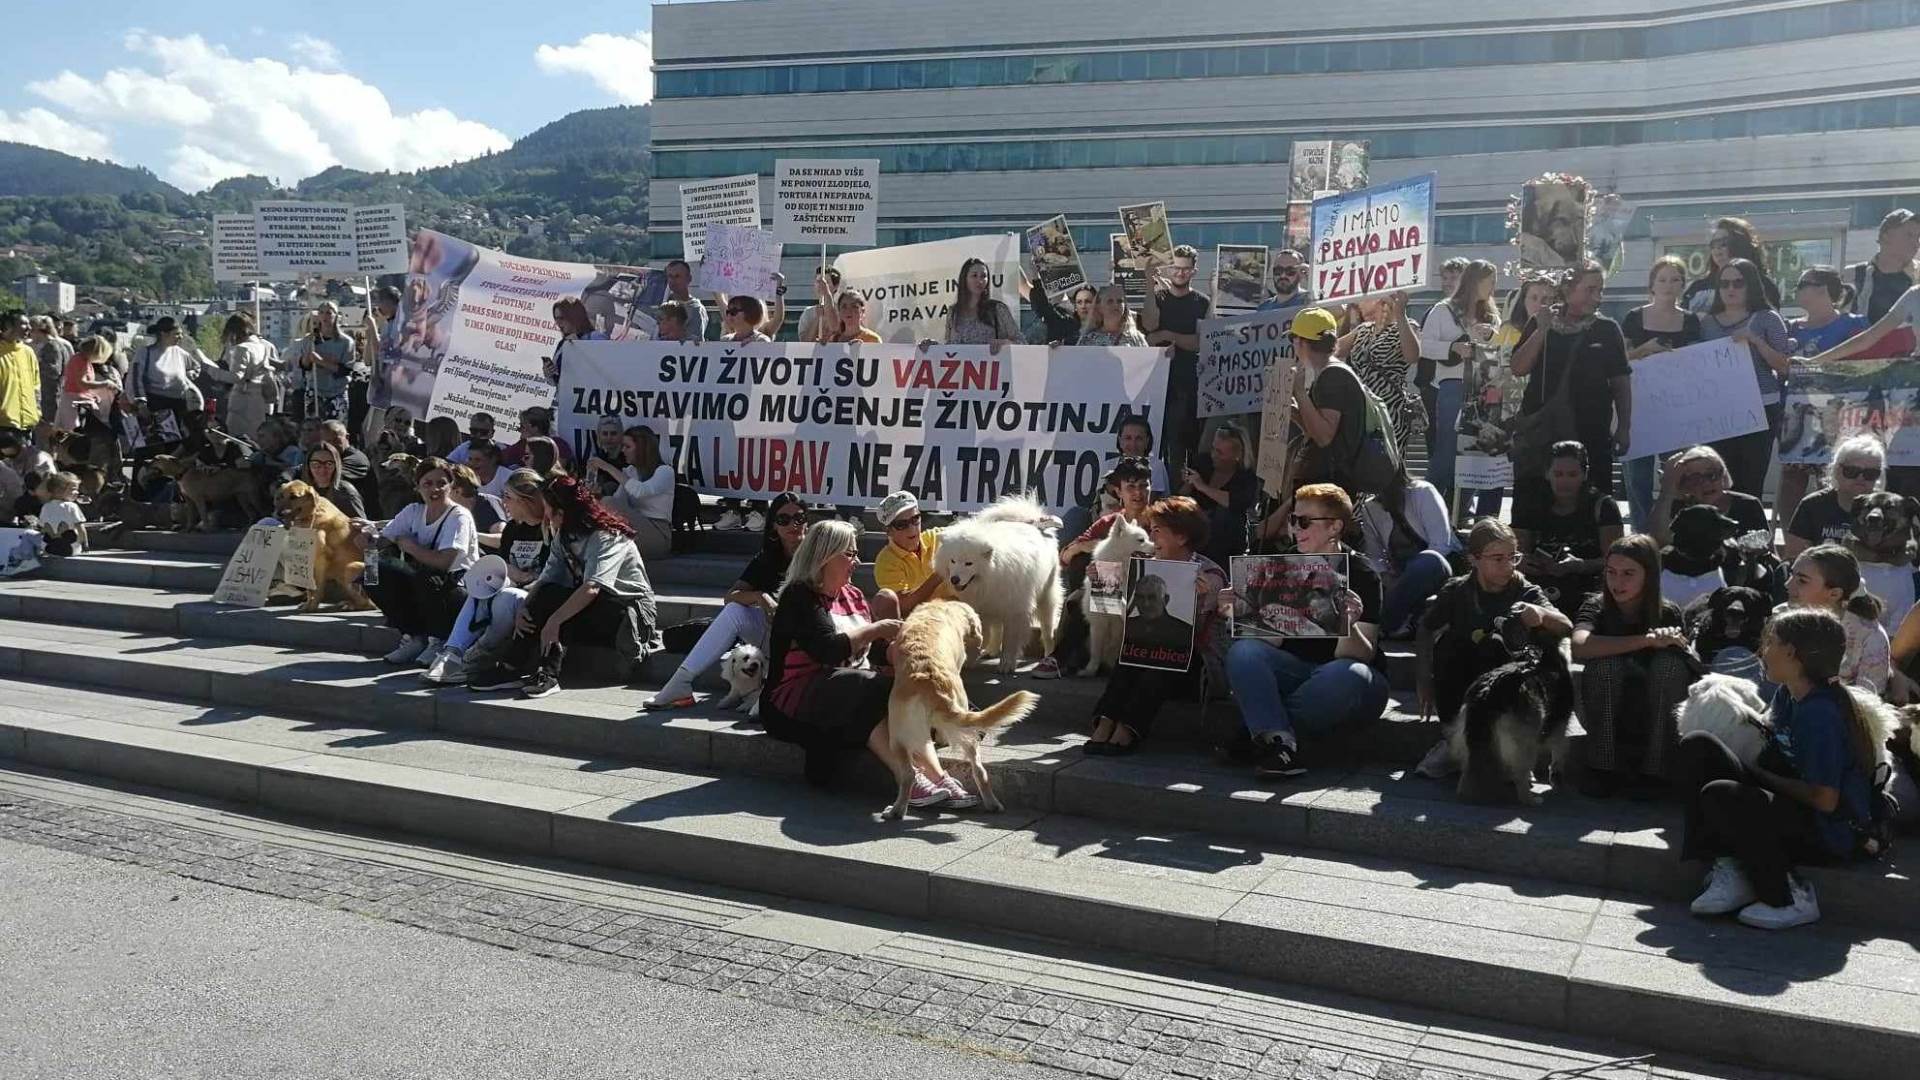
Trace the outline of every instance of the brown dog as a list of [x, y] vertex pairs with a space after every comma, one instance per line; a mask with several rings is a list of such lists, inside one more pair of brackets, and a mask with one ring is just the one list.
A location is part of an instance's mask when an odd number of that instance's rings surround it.
[[56, 429], [50, 436], [51, 450], [57, 466], [62, 471], [70, 472], [80, 480], [80, 491], [91, 500], [99, 496], [115, 463], [111, 435], [84, 435]]
[[314, 529], [316, 536], [314, 566], [314, 578], [317, 588], [308, 592], [304, 606], [305, 611], [316, 610], [328, 592], [329, 582], [347, 597], [347, 610], [367, 610], [376, 606], [354, 580], [363, 568], [363, 561], [351, 537], [351, 524], [342, 512], [303, 481], [295, 480], [280, 487], [275, 496], [275, 516], [289, 527]]
[[402, 508], [419, 499], [415, 474], [420, 459], [411, 454], [397, 453], [388, 456], [375, 467], [380, 503], [379, 513], [390, 517], [396, 515]]
[[213, 511], [221, 502], [235, 500], [250, 521], [264, 516], [266, 511], [251, 472], [246, 469], [207, 465], [188, 458], [160, 454], [150, 464], [157, 471], [175, 481], [181, 495], [190, 508], [190, 531], [207, 531], [213, 528]]

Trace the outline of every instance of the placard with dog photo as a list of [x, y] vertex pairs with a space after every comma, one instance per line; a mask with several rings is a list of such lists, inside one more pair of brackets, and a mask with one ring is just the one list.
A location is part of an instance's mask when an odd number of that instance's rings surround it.
[[1087, 590], [1086, 613], [1124, 617], [1127, 613], [1128, 564], [1124, 562], [1095, 560], [1088, 562], [1084, 586]]
[[1293, 638], [1340, 638], [1348, 635], [1348, 554], [1290, 554], [1234, 557], [1231, 561], [1232, 607], [1232, 637], [1277, 640]]
[[1164, 202], [1154, 202], [1119, 207], [1119, 217], [1136, 259], [1149, 255], [1155, 263], [1164, 267], [1171, 260], [1174, 246], [1169, 226]]
[[1121, 285], [1131, 303], [1144, 299], [1145, 278], [1126, 233], [1111, 233], [1110, 238], [1110, 262], [1112, 283]]
[[1174, 671], [1189, 670], [1195, 645], [1195, 624], [1199, 564], [1189, 561], [1134, 559], [1128, 562], [1129, 603], [1124, 625], [1120, 663], [1124, 665]]
[[1027, 229], [1025, 233], [1026, 246], [1034, 264], [1035, 275], [1049, 300], [1065, 296], [1088, 283], [1072, 234], [1063, 216], [1057, 215], [1045, 222]]

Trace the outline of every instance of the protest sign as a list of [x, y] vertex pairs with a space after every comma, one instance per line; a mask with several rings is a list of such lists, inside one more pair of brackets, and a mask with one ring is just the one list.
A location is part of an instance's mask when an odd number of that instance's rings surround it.
[[1350, 192], [1366, 187], [1370, 176], [1370, 143], [1366, 140], [1332, 140], [1329, 153], [1330, 167], [1328, 190], [1334, 192]]
[[1861, 433], [1876, 435], [1887, 447], [1887, 465], [1898, 467], [1920, 466], [1920, 360], [1904, 358], [1889, 360], [1848, 360], [1826, 365], [1812, 365], [1797, 359], [1791, 369], [1778, 443], [1781, 464], [1826, 466], [1836, 445], [1847, 438]]
[[776, 286], [775, 276], [779, 271], [782, 246], [771, 232], [756, 227], [720, 224], [707, 226], [705, 242], [706, 255], [698, 265], [694, 283], [699, 289], [732, 295], [748, 295], [771, 300]]
[[[1255, 471], [1267, 493], [1290, 495], [1292, 489], [1287, 486], [1290, 457], [1289, 435], [1292, 424], [1295, 366], [1290, 358], [1286, 363], [1278, 364], [1269, 369], [1263, 379], [1260, 429]], [[1286, 315], [1290, 324], [1293, 311]]]
[[842, 289], [851, 289], [867, 299], [867, 325], [889, 342], [913, 342], [944, 339], [946, 318], [957, 293], [957, 273], [966, 259], [979, 258], [987, 264], [990, 276], [990, 295], [1006, 304], [1011, 312], [1019, 312], [1020, 249], [1018, 240], [1012, 233], [950, 239], [919, 244], [846, 253], [836, 257], [834, 265], [842, 274]]
[[1577, 265], [1584, 259], [1588, 221], [1588, 189], [1583, 183], [1555, 180], [1533, 180], [1523, 186], [1517, 243], [1521, 266], [1531, 269], [1561, 269]]
[[1315, 200], [1313, 206], [1312, 249], [1309, 256], [1315, 283], [1311, 293], [1320, 304], [1349, 301], [1377, 293], [1419, 289], [1428, 283], [1435, 175], [1429, 174]]
[[269, 275], [312, 273], [359, 273], [351, 205], [296, 201], [257, 202], [254, 215], [260, 268]]
[[1125, 233], [1110, 234], [1111, 283], [1121, 285], [1130, 301], [1138, 302], [1144, 298], [1145, 277], [1135, 257]]
[[1163, 201], [1119, 207], [1119, 217], [1136, 267], [1144, 269], [1144, 260], [1151, 258], [1155, 262], [1163, 265], [1171, 260], [1174, 247]]
[[1191, 665], [1195, 643], [1198, 563], [1156, 559], [1134, 559], [1129, 561], [1129, 600], [1127, 617], [1124, 622], [1120, 663], [1124, 665], [1174, 671], [1186, 671]]
[[1230, 569], [1232, 637], [1277, 640], [1300, 638], [1344, 638], [1349, 632], [1347, 593], [1350, 555], [1342, 553], [1233, 556]]
[[603, 415], [654, 428], [683, 482], [706, 494], [767, 498], [789, 489], [820, 503], [872, 506], [893, 490], [910, 491], [927, 510], [976, 510], [1005, 494], [1030, 490], [1056, 512], [1091, 500], [1114, 457], [1117, 428], [1127, 415], [1144, 415], [1158, 427], [1169, 363], [1161, 349], [1007, 346], [994, 353], [987, 346], [836, 345], [628, 342], [579, 342], [570, 347], [559, 394], [559, 431], [581, 451], [591, 446], [595, 427]]
[[1524, 394], [1525, 379], [1513, 376], [1511, 368], [1511, 349], [1518, 341], [1517, 332], [1505, 346], [1476, 342], [1472, 359], [1462, 370], [1462, 406], [1456, 425], [1456, 488], [1460, 490], [1493, 490], [1510, 487], [1513, 479], [1510, 457], [1514, 422]]
[[1087, 565], [1084, 585], [1087, 590], [1086, 613], [1122, 617], [1126, 616], [1128, 573], [1128, 562], [1092, 560]]
[[214, 277], [216, 281], [245, 282], [257, 282], [265, 279], [259, 263], [259, 249], [254, 216], [250, 214], [218, 214], [214, 216], [212, 243]]
[[401, 204], [380, 204], [355, 207], [352, 213], [357, 269], [361, 275], [381, 275], [406, 272], [408, 263], [408, 240], [405, 225], [405, 207]]
[[250, 527], [225, 568], [211, 600], [217, 603], [254, 607], [264, 606], [288, 540], [288, 530], [278, 524], [268, 525], [257, 524]]
[[1767, 429], [1768, 424], [1748, 347], [1722, 338], [1658, 354], [1631, 364], [1633, 404], [1629, 452], [1636, 457], [1659, 454]]
[[758, 228], [761, 223], [759, 196], [759, 178], [756, 173], [680, 184], [683, 258], [696, 263], [704, 258], [706, 229], [713, 224], [740, 225]]
[[286, 538], [280, 561], [280, 574], [287, 585], [311, 591], [319, 588], [314, 572], [317, 541], [317, 529], [288, 527], [285, 531]]
[[1461, 452], [1455, 455], [1455, 487], [1461, 490], [1476, 491], [1494, 491], [1511, 488], [1514, 483], [1514, 472], [1511, 458], [1507, 456], [1494, 456], [1482, 453]]
[[879, 163], [878, 159], [781, 159], [776, 161], [774, 231], [780, 241], [824, 245], [870, 246], [875, 244]]
[[1266, 292], [1268, 272], [1269, 252], [1265, 246], [1219, 245], [1216, 249], [1216, 258], [1212, 310], [1220, 312], [1250, 311], [1258, 307]]
[[1330, 190], [1330, 162], [1331, 142], [1324, 140], [1299, 140], [1292, 144], [1288, 196], [1289, 202], [1310, 202]]
[[1087, 284], [1088, 280], [1082, 267], [1072, 234], [1063, 217], [1057, 215], [1042, 224], [1028, 228], [1025, 234], [1027, 250], [1034, 263], [1036, 276], [1048, 299], [1056, 299], [1067, 295]]
[[552, 356], [560, 334], [552, 320], [552, 303], [565, 297], [579, 298], [586, 306], [595, 330], [617, 341], [643, 336], [651, 322], [646, 310], [664, 298], [664, 275], [638, 268], [525, 259], [474, 245], [443, 233], [422, 229], [414, 234], [399, 316], [400, 328], [391, 347], [381, 356], [380, 377], [370, 385], [370, 402], [377, 407], [406, 406], [417, 418], [452, 417], [464, 428], [475, 411], [509, 419], [527, 407], [550, 404], [554, 389], [543, 373], [544, 360]]
[[1298, 308], [1229, 319], [1202, 319], [1197, 327], [1200, 344], [1198, 367], [1199, 417], [1240, 415], [1262, 411], [1265, 400], [1264, 376], [1282, 366], [1291, 367], [1291, 352], [1288, 331]]

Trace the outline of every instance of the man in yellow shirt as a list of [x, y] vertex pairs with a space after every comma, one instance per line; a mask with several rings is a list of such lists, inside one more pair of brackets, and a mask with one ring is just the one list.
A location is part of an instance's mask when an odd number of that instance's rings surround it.
[[38, 356], [26, 342], [29, 332], [28, 320], [22, 312], [8, 312], [0, 315], [0, 429], [11, 429], [25, 434], [31, 432], [40, 419], [40, 377]]
[[903, 618], [918, 604], [928, 599], [955, 599], [956, 595], [947, 581], [937, 570], [937, 553], [940, 529], [922, 529], [917, 499], [909, 492], [897, 491], [885, 497], [875, 513], [887, 534], [888, 543], [875, 557], [875, 577], [878, 588], [892, 590], [900, 597], [900, 613]]

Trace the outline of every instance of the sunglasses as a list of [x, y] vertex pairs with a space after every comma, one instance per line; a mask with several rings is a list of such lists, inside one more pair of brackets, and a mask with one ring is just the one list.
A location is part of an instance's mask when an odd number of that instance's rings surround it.
[[1880, 478], [1882, 469], [1875, 466], [1863, 466], [1839, 465], [1838, 472], [1844, 478], [1850, 480], [1856, 480], [1876, 481]]
[[908, 518], [897, 519], [886, 526], [889, 531], [903, 531], [920, 527], [922, 519], [920, 515], [916, 514]]
[[794, 514], [784, 514], [776, 515], [774, 519], [776, 525], [783, 527], [805, 524], [806, 516], [803, 512]]
[[1687, 486], [1695, 486], [1718, 481], [1722, 477], [1718, 471], [1710, 472], [1700, 471], [1683, 475], [1678, 478], [1678, 483]]
[[1289, 520], [1293, 528], [1297, 530], [1304, 530], [1309, 528], [1316, 522], [1339, 522], [1341, 518], [1320, 516], [1322, 517], [1295, 515], [1290, 515]]

